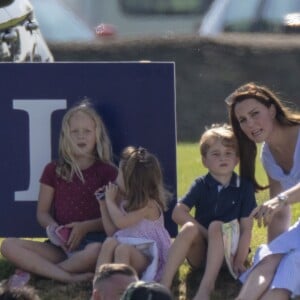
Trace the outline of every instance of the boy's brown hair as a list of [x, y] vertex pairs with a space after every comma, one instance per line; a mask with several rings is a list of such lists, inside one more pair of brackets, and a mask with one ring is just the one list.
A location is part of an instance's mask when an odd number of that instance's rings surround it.
[[238, 143], [236, 138], [230, 125], [226, 124], [212, 124], [212, 126], [205, 131], [201, 137], [199, 142], [200, 152], [203, 157], [205, 157], [208, 151], [212, 144], [214, 144], [217, 140], [221, 141], [222, 145], [234, 149], [238, 157], [239, 153], [238, 148]]

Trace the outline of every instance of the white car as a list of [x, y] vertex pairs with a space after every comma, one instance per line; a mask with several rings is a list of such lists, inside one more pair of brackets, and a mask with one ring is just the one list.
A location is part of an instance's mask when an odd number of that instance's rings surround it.
[[0, 61], [25, 62], [29, 61], [42, 62], [53, 62], [53, 57], [39, 29], [38, 23], [35, 21], [33, 13], [33, 8], [31, 4], [28, 0], [14, 0], [10, 1], [2, 1], [0, 8]]
[[[159, 37], [171, 37], [184, 34], [191, 35], [196, 35], [202, 18], [212, 0], [141, 0], [60, 0], [69, 6], [89, 24], [93, 27], [99, 26], [96, 34], [105, 39], [110, 37], [123, 39], [132, 38]], [[46, 0], [34, 0], [43, 2]]]
[[225, 32], [259, 32], [276, 33], [287, 32], [285, 26], [285, 19], [288, 14], [300, 12], [300, 0], [214, 0], [203, 19], [198, 33], [202, 36], [213, 36]]
[[76, 15], [72, 10], [72, 9], [65, 5], [61, 1], [55, 0], [30, 0], [34, 7], [35, 16], [40, 27], [40, 29], [44, 37], [47, 42], [88, 42], [93, 41], [97, 39], [96, 31], [81, 19], [80, 14]]

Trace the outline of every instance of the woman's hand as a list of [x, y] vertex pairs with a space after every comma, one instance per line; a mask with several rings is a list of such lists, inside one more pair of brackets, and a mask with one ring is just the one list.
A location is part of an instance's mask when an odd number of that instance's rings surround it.
[[264, 226], [268, 226], [270, 223], [275, 213], [279, 211], [284, 207], [284, 203], [277, 198], [279, 197], [276, 197], [272, 199], [267, 201], [261, 205], [257, 207], [252, 211], [251, 216], [257, 219], [258, 225], [259, 227]]

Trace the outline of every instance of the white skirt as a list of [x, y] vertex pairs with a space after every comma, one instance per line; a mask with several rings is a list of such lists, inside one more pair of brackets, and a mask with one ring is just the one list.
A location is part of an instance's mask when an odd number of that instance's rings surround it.
[[153, 240], [143, 238], [123, 237], [117, 237], [117, 239], [120, 243], [132, 245], [134, 246], [146, 255], [151, 259], [151, 261], [147, 268], [144, 272], [141, 277], [141, 280], [146, 281], [153, 281], [156, 275], [158, 267], [158, 250], [156, 242]]
[[276, 254], [285, 254], [279, 264], [269, 289], [281, 288], [289, 290], [293, 296], [300, 295], [300, 222], [299, 220], [285, 232], [280, 235], [268, 244], [263, 244], [258, 248], [254, 257], [253, 263], [252, 267], [245, 272], [239, 277], [240, 281], [244, 283], [247, 279], [250, 273], [257, 265], [262, 260], [269, 255]]

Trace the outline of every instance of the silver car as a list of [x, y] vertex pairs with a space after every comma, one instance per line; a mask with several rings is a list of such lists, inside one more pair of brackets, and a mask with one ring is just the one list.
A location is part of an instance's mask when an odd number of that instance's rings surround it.
[[63, 4], [61, 0], [30, 0], [34, 7], [34, 11], [36, 19], [39, 23], [40, 29], [45, 39], [49, 43], [65, 43], [72, 42], [83, 43], [96, 41], [97, 37], [95, 29], [94, 29], [88, 25], [81, 19], [80, 14], [75, 14], [68, 6]]
[[220, 34], [224, 32], [248, 32], [277, 33], [288, 32], [287, 24], [286, 18], [292, 13], [300, 13], [300, 0], [214, 0], [212, 4], [203, 19], [198, 33], [202, 36], [212, 36]]
[[53, 62], [53, 57], [39, 29], [39, 27], [34, 17], [34, 8], [28, 0], [13, 0], [9, 1], [0, 0], [0, 61], [5, 62]]

